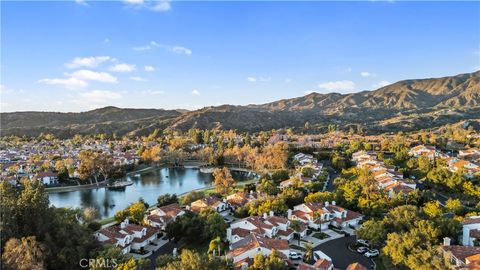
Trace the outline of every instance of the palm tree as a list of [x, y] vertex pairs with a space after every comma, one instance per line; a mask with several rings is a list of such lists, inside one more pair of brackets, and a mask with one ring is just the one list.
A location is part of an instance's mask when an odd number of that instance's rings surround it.
[[294, 220], [290, 222], [290, 227], [296, 234], [297, 236], [298, 234], [298, 245], [300, 245], [300, 237], [301, 239], [300, 234], [301, 226], [299, 221], [298, 220]]
[[313, 255], [313, 247], [310, 243], [306, 243], [304, 246], [305, 250], [304, 259], [304, 261], [309, 262], [311, 259], [312, 261]]
[[208, 253], [212, 252], [215, 256], [216, 251], [218, 252], [218, 256], [222, 255], [221, 254], [221, 248], [222, 242], [220, 237], [217, 237], [213, 239], [210, 241], [208, 252]]

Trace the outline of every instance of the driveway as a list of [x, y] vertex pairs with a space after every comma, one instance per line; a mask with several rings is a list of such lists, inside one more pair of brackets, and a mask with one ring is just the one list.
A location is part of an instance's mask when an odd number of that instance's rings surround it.
[[374, 264], [372, 260], [365, 257], [361, 254], [352, 251], [348, 248], [348, 244], [355, 241], [356, 236], [349, 236], [336, 239], [321, 244], [314, 248], [314, 250], [320, 250], [331, 258], [335, 267], [341, 269], [346, 269], [349, 264], [357, 262], [363, 265], [369, 269], [373, 269]]
[[153, 270], [157, 269], [156, 268], [156, 260], [158, 256], [167, 254], [172, 256], [174, 248], [178, 248], [178, 244], [177, 244], [172, 241], [169, 241], [162, 246], [156, 251], [151, 255], [147, 258], [151, 260], [151, 265], [150, 269]]

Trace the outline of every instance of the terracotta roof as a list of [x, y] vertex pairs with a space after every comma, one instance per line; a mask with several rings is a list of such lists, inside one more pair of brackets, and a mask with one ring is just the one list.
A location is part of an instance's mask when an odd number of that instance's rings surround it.
[[134, 237], [133, 242], [140, 243], [144, 242], [146, 240], [157, 233], [158, 233], [158, 229], [156, 229], [152, 227], [147, 227], [146, 234], [140, 238], [135, 238]]
[[479, 238], [480, 240], [480, 230], [476, 229], [472, 230], [470, 230], [469, 236], [475, 238]]
[[183, 211], [183, 210], [179, 204], [178, 203], [175, 203], [167, 205], [157, 208], [166, 214], [166, 216], [174, 217], [178, 215], [179, 213]]
[[347, 270], [367, 270], [367, 268], [361, 264], [357, 262], [354, 263], [351, 264], [350, 263], [346, 269]]
[[254, 233], [252, 233], [246, 237], [232, 244], [230, 254], [234, 256], [237, 256], [255, 248], [263, 247], [270, 250], [275, 249], [278, 251], [289, 250], [289, 245], [287, 240], [276, 239], [272, 239], [264, 237]]
[[462, 226], [463, 225], [473, 224], [480, 223], [480, 216], [473, 216], [471, 217], [467, 218], [462, 222]]
[[480, 253], [480, 247], [461, 246], [457, 245], [452, 245], [450, 246], [442, 246], [443, 250], [447, 252], [451, 252], [453, 256], [455, 256], [458, 260], [465, 261], [465, 258], [469, 257], [473, 255], [476, 255]]

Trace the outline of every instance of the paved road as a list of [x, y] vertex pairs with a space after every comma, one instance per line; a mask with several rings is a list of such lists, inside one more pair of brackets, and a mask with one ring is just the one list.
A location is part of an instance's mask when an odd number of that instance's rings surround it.
[[173, 254], [173, 251], [176, 246], [178, 249], [178, 244], [173, 243], [173, 241], [169, 241], [159, 249], [147, 258], [151, 260], [151, 265], [150, 269], [153, 270], [157, 269], [156, 268], [156, 261], [157, 257], [161, 255], [168, 254], [170, 255]]
[[355, 241], [356, 236], [351, 236], [349, 237], [344, 237], [332, 240], [322, 244], [314, 248], [314, 250], [320, 250], [331, 258], [335, 267], [341, 269], [346, 269], [349, 264], [356, 262], [360, 263], [369, 269], [373, 269], [373, 264], [372, 260], [365, 257], [361, 254], [352, 251], [348, 249], [348, 244]]

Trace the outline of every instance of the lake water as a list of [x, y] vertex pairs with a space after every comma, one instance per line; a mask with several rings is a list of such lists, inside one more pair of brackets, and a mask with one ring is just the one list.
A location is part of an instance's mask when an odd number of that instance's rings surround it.
[[[182, 169], [174, 168], [158, 168], [142, 172], [136, 175], [130, 175], [126, 177], [129, 180], [133, 181], [133, 185], [118, 190], [114, 190], [105, 188], [55, 193], [49, 193], [50, 203], [57, 207], [72, 207], [76, 208], [95, 207], [99, 210], [102, 218], [108, 217], [112, 217], [116, 212], [125, 208], [130, 204], [137, 201], [142, 198], [151, 205], [155, 204], [158, 196], [167, 193], [174, 194], [179, 194], [206, 187], [212, 185], [212, 175], [202, 173], [197, 169], [188, 168]], [[242, 180], [247, 179], [243, 176], [231, 173], [236, 180]]]

